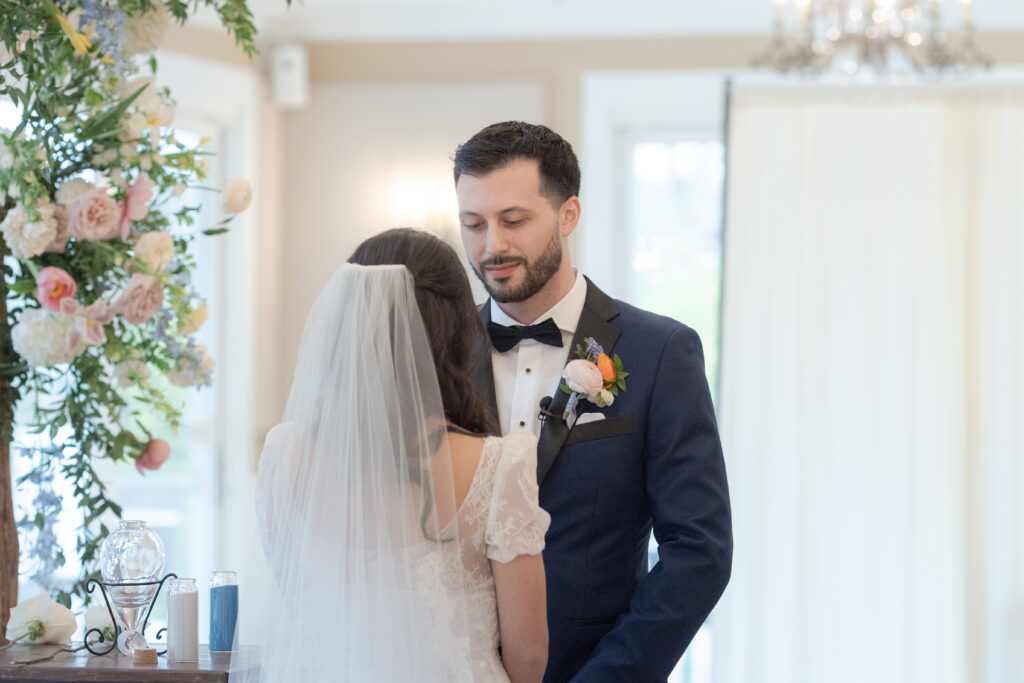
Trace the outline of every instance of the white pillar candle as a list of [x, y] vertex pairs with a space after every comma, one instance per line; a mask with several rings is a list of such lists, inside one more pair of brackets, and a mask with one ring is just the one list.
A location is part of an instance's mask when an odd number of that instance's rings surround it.
[[167, 658], [169, 662], [198, 662], [198, 591], [195, 579], [171, 579], [168, 596]]

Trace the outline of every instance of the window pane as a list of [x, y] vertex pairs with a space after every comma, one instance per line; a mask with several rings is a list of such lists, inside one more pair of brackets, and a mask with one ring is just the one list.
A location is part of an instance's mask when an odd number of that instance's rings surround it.
[[722, 232], [723, 144], [717, 141], [677, 141], [673, 142], [640, 142], [633, 147], [630, 219], [631, 252], [630, 285], [632, 300], [642, 308], [680, 320], [695, 329], [703, 342], [707, 373], [715, 400], [718, 368]]

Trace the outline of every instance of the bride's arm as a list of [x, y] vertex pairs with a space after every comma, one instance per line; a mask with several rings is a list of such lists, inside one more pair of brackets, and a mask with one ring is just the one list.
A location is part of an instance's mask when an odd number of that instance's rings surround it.
[[548, 657], [548, 638], [545, 577], [542, 556], [538, 555], [521, 555], [506, 563], [490, 560], [496, 588], [499, 627], [502, 646], [502, 663], [512, 683], [528, 683], [539, 682], [543, 679]]
[[538, 683], [542, 680], [548, 659], [548, 640], [545, 574], [542, 556], [545, 535], [550, 523], [550, 515], [539, 506], [536, 473], [536, 438], [525, 432], [504, 437], [502, 456], [495, 473], [493, 497], [487, 525], [487, 554], [495, 580], [504, 667], [513, 683], [530, 682]]

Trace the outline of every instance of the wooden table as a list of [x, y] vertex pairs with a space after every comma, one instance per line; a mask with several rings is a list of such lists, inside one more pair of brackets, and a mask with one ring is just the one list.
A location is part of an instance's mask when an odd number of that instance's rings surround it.
[[18, 645], [0, 652], [0, 681], [31, 681], [49, 683], [75, 683], [82, 682], [107, 683], [227, 683], [229, 671], [234, 673], [258, 669], [260, 652], [258, 647], [244, 646], [234, 653], [210, 653], [206, 645], [200, 646], [199, 663], [168, 663], [165, 656], [159, 656], [157, 665], [135, 665], [130, 658], [114, 652], [104, 656], [94, 656], [84, 649], [75, 653], [61, 653], [51, 661], [23, 666], [11, 664], [12, 661], [26, 660], [48, 655], [61, 647], [57, 645]]

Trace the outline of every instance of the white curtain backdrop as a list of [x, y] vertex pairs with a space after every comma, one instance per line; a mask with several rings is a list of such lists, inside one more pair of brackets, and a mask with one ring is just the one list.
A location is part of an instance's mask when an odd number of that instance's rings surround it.
[[734, 508], [735, 554], [733, 578], [715, 620], [716, 683], [1010, 683], [1024, 680], [1024, 375], [1024, 90], [994, 86], [885, 89], [741, 86], [734, 93], [731, 119], [724, 289], [721, 422]]

